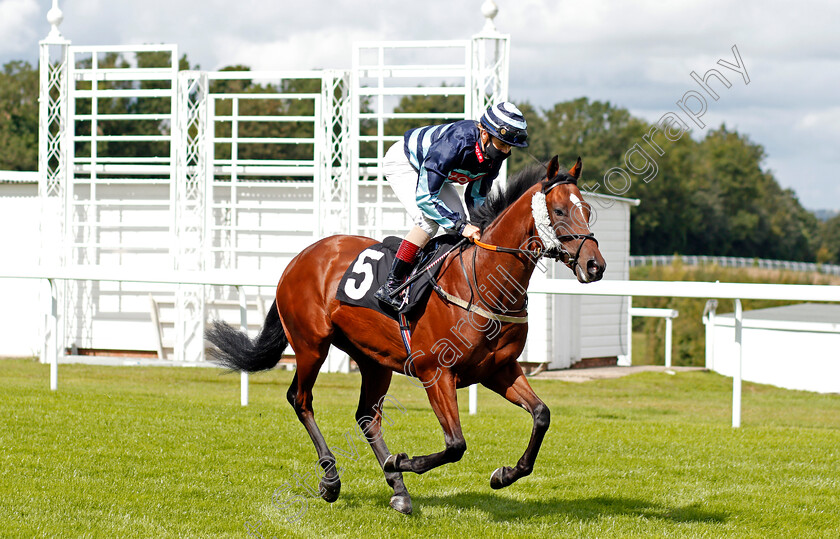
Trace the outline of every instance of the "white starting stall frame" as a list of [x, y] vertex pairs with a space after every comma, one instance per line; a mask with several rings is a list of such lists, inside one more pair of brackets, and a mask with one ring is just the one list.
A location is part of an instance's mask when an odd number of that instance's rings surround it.
[[[791, 389], [830, 393], [840, 393], [840, 305], [805, 303], [743, 312], [742, 334], [743, 352], [742, 376], [744, 380]], [[711, 308], [703, 320], [706, 327], [706, 368], [727, 376], [733, 376], [738, 366], [737, 350], [734, 345], [735, 341], [736, 322], [734, 314], [716, 315]]]
[[[41, 204], [40, 266], [53, 267], [151, 268], [164, 271], [261, 270], [276, 280], [292, 255], [318, 239], [340, 232], [377, 236], [403, 233], [410, 225], [378, 166], [388, 146], [400, 137], [407, 124], [438, 123], [479, 116], [488, 105], [507, 99], [510, 39], [497, 31], [492, 21], [497, 11], [492, 1], [481, 7], [486, 18], [484, 30], [467, 40], [360, 43], [353, 46], [351, 71], [274, 72], [180, 71], [177, 45], [74, 46], [58, 31], [63, 15], [55, 1], [47, 17], [52, 29], [41, 45], [39, 176], [38, 192]], [[79, 280], [56, 283], [59, 306], [57, 330], [46, 335], [47, 347], [55, 345], [61, 353], [155, 351], [183, 364], [204, 361], [203, 329], [209, 317], [239, 322], [239, 292], [232, 287], [165, 283]], [[405, 97], [440, 96], [447, 99], [445, 112], [395, 113]], [[250, 287], [247, 301], [263, 313], [273, 294], [272, 287]], [[263, 324], [254, 317], [246, 325], [253, 333]], [[339, 359], [328, 366], [346, 371], [348, 363]], [[254, 151], [258, 146], [277, 148], [275, 153]], [[119, 103], [133, 103], [130, 113]]]

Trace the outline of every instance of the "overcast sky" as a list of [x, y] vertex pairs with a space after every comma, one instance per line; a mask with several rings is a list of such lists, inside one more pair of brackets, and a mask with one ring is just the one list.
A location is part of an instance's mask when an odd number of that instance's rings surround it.
[[[709, 108], [702, 119], [707, 128], [694, 127], [695, 138], [724, 122], [764, 146], [768, 157], [764, 164], [784, 187], [792, 188], [808, 209], [840, 209], [840, 4], [837, 0], [649, 1], [495, 0], [500, 9], [495, 21], [499, 30], [512, 36], [511, 99], [543, 107], [581, 96], [608, 101], [652, 122], [667, 112], [681, 112], [676, 103], [688, 90], [700, 90], [689, 74], [694, 71], [703, 76], [711, 67], [719, 70], [732, 85], [727, 89], [716, 80], [711, 82], [720, 100], [707, 99]], [[465, 39], [482, 29], [481, 0], [424, 0], [420, 2], [373, 0], [235, 0], [60, 0], [64, 16], [61, 32], [76, 45], [176, 43], [183, 54], [206, 70], [241, 63], [256, 69], [350, 68], [352, 42], [356, 40]], [[52, 0], [0, 0], [0, 64], [17, 58], [36, 63], [39, 42], [49, 31], [46, 15]], [[736, 45], [750, 80], [717, 64], [718, 59], [735, 64], [732, 46]]]

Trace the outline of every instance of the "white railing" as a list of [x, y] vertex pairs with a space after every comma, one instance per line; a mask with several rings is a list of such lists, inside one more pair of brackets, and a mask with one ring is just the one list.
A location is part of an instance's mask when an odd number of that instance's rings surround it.
[[39, 179], [39, 172], [35, 171], [12, 171], [0, 170], [0, 182], [17, 183], [28, 183], [37, 184]]
[[[16, 268], [0, 268], [0, 278], [35, 279], [44, 280], [49, 283], [51, 296], [43, 354], [50, 365], [50, 390], [57, 390], [59, 349], [58, 334], [58, 315], [59, 309], [56, 282], [61, 280], [78, 281], [126, 282], [141, 283], [221, 286], [232, 286], [238, 289], [240, 305], [240, 326], [243, 331], [247, 331], [247, 318], [244, 286], [271, 287], [276, 285], [277, 278], [260, 271], [250, 272], [240, 270], [192, 271], [151, 271], [121, 268], [89, 267], [78, 266], [57, 269], [42, 267]], [[248, 374], [243, 372], [240, 378], [240, 404], [246, 407], [249, 398], [248, 385]]]
[[630, 323], [628, 323], [628, 338], [632, 340], [632, 317], [649, 317], [664, 318], [666, 322], [665, 339], [665, 367], [670, 369], [672, 361], [672, 347], [673, 319], [678, 317], [679, 313], [677, 310], [661, 308], [642, 308], [630, 306]]
[[672, 265], [678, 258], [683, 265], [692, 266], [715, 264], [722, 267], [755, 268], [804, 272], [816, 272], [833, 275], [840, 275], [840, 265], [830, 264], [821, 264], [809, 262], [789, 261], [742, 257], [732, 257], [697, 255], [650, 255], [648, 256], [630, 256], [630, 267], [650, 265]]
[[529, 287], [529, 293], [616, 296], [671, 297], [733, 299], [735, 304], [735, 341], [738, 367], [733, 378], [732, 427], [740, 427], [741, 417], [742, 332], [743, 322], [741, 299], [782, 300], [829, 302], [840, 302], [840, 287], [825, 285], [804, 285], [702, 282], [626, 281], [602, 281], [585, 285], [572, 280], [534, 280]]
[[[732, 299], [735, 303], [735, 335], [738, 364], [733, 381], [732, 427], [740, 427], [741, 409], [741, 365], [742, 361], [741, 338], [743, 323], [741, 299], [818, 301], [816, 302], [840, 302], [840, 287], [825, 285], [804, 285], [702, 282], [628, 281], [602, 281], [585, 285], [567, 279], [534, 280], [529, 287], [529, 293], [605, 296], [678, 297]], [[52, 293], [50, 313], [51, 333], [53, 337], [50, 344], [44, 343], [51, 368], [51, 390], [57, 390], [58, 363], [57, 320], [58, 304], [55, 282], [60, 280], [125, 282], [222, 286], [234, 286], [240, 289], [240, 305], [243, 329], [245, 322], [242, 286], [275, 286], [277, 277], [261, 271], [200, 271], [159, 272], [135, 269], [88, 267], [57, 268], [40, 267], [0, 268], [0, 278], [16, 278], [39, 279], [49, 282]], [[243, 374], [241, 400], [243, 405], [247, 404], [247, 375]], [[674, 313], [662, 313], [672, 318]]]

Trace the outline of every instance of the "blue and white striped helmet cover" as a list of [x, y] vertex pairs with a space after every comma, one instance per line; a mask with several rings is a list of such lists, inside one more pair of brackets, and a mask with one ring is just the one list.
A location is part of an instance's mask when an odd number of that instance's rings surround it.
[[527, 147], [527, 123], [521, 111], [511, 102], [501, 102], [488, 108], [481, 118], [480, 122], [491, 135], [512, 146], [521, 147]]

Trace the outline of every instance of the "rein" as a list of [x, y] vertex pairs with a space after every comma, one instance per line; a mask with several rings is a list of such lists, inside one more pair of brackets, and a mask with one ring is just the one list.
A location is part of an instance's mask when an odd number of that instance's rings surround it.
[[[466, 247], [464, 246], [460, 250], [457, 256], [464, 274], [465, 279], [470, 290], [470, 300], [466, 301], [454, 295], [447, 292], [435, 281], [433, 281], [433, 288], [438, 295], [445, 300], [463, 309], [488, 319], [509, 323], [527, 323], [528, 318], [527, 314], [520, 316], [509, 316], [492, 312], [493, 307], [481, 296], [480, 289], [477, 281], [476, 264], [476, 260], [477, 249], [473, 249], [473, 261], [472, 282], [470, 281], [469, 274], [463, 260], [463, 253]], [[510, 249], [502, 247], [489, 245], [493, 247], [501, 252], [514, 252], [525, 251], [517, 249]], [[482, 308], [474, 304], [473, 299], [477, 296], [479, 300], [488, 310]], [[527, 293], [525, 296], [525, 306], [513, 312], [524, 312], [527, 308]]]
[[511, 248], [495, 245], [484, 243], [478, 240], [471, 240], [471, 243], [483, 249], [496, 252], [512, 254], [522, 254], [531, 255], [535, 254], [540, 257], [542, 249], [538, 248], [535, 252], [527, 249]]
[[[473, 239], [472, 243], [483, 249], [496, 252], [512, 254], [519, 254], [543, 256], [543, 250], [539, 248], [533, 251], [526, 249], [510, 248], [484, 243]], [[557, 241], [562, 242], [578, 239], [584, 240], [578, 247], [574, 256], [569, 259], [572, 264], [573, 268], [578, 265], [577, 262], [583, 243], [587, 240], [593, 240], [598, 246], [598, 242], [593, 234], [568, 234], [570, 235], [557, 236]], [[546, 257], [557, 259], [554, 255], [545, 254]], [[567, 251], [563, 251], [567, 254], [571, 254]]]
[[462, 238], [461, 240], [436, 259], [430, 262], [425, 266], [417, 271], [412, 275], [402, 284], [391, 292], [392, 297], [398, 294], [418, 279], [425, 272], [429, 270], [443, 260], [453, 251], [457, 248], [462, 246], [467, 240], [467, 238]]
[[[579, 267], [579, 257], [583, 246], [588, 239], [599, 245], [593, 234], [569, 234], [558, 236], [549, 222], [546, 206], [542, 220], [538, 216], [532, 200], [532, 211], [537, 229], [545, 248], [539, 247], [535, 250], [507, 247], [485, 243], [478, 240], [470, 240], [475, 247], [494, 252], [517, 255], [522, 254], [529, 257], [536, 255], [538, 259], [543, 256], [559, 260], [564, 254], [568, 257], [565, 261], [575, 273]], [[458, 256], [466, 281], [470, 289], [470, 300], [466, 301], [445, 291], [433, 280], [433, 288], [442, 298], [468, 311], [472, 311], [484, 318], [513, 323], [527, 323], [527, 316], [507, 316], [492, 312], [493, 308], [481, 294], [477, 279], [476, 264], [477, 249], [473, 250], [472, 280], [463, 261], [463, 252], [465, 248], [462, 241], [448, 251], [444, 257], [457, 247], [461, 247]], [[534, 200], [541, 196], [544, 203], [545, 195], [559, 185], [576, 184], [577, 180], [565, 174], [558, 174], [546, 183], [541, 192], [534, 195]], [[562, 244], [572, 240], [581, 240], [573, 256]], [[528, 297], [526, 292], [523, 307], [512, 311], [521, 313], [527, 310]], [[483, 309], [473, 303], [475, 296], [487, 309]], [[543, 227], [551, 231], [550, 237]]]

